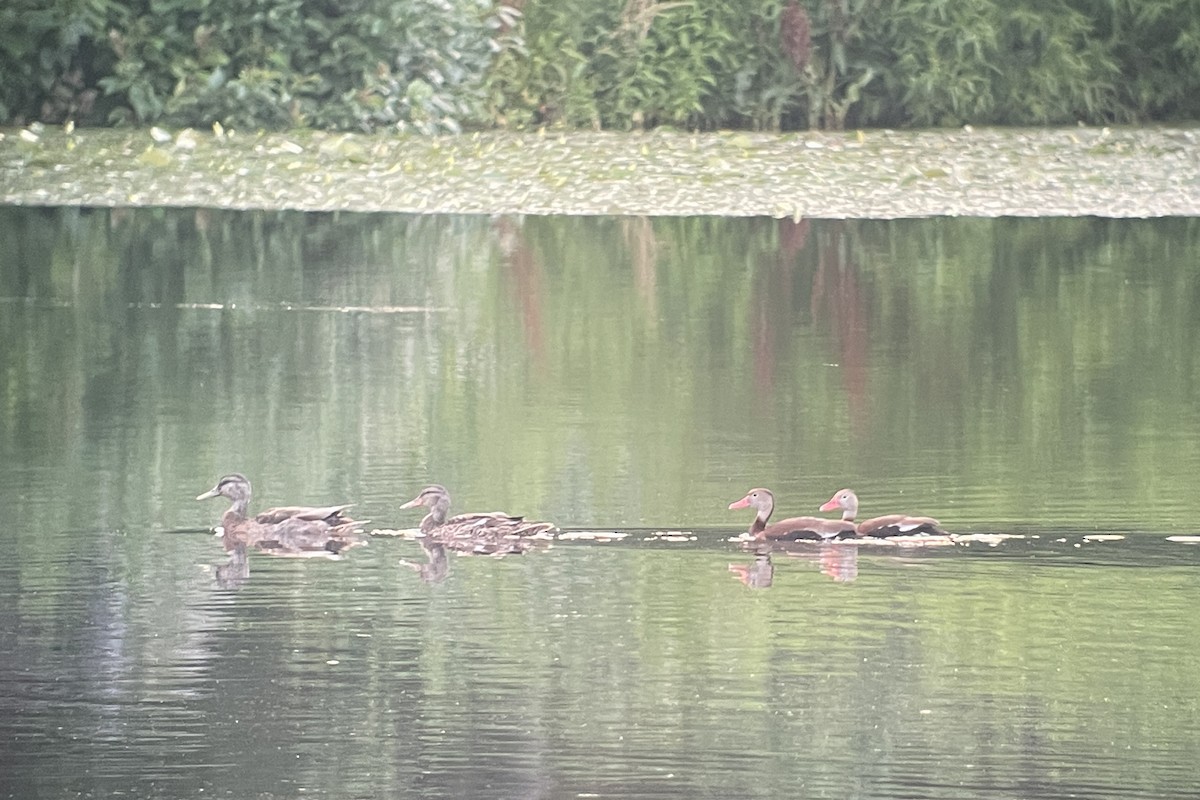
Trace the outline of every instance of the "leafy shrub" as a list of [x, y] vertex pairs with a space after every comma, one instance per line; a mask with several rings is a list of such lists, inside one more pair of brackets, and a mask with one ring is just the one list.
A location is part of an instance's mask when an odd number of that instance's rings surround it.
[[629, 128], [641, 124], [668, 124], [700, 129], [722, 126], [837, 128], [846, 125], [957, 125], [964, 122], [1022, 124], [1118, 121], [1162, 116], [1195, 116], [1200, 103], [1200, 0], [727, 0], [523, 0], [524, 18], [514, 38], [521, 44], [505, 53], [489, 76], [489, 108], [501, 123]]
[[483, 75], [490, 63], [493, 45], [489, 32], [490, 3], [486, 0], [347, 0], [341, 3], [306, 0], [222, 0], [150, 0], [142, 9], [125, 14], [113, 37], [117, 58], [114, 74], [102, 83], [107, 92], [127, 98], [123, 119], [142, 122], [157, 120], [193, 126], [219, 120], [223, 125], [246, 128], [300, 126], [371, 129], [389, 125], [428, 132], [459, 129], [463, 122], [477, 122]]
[[699, 129], [742, 127], [765, 129], [884, 125], [1031, 124], [1195, 118], [1200, 114], [1200, 0], [344, 0], [8, 0], [0, 5], [0, 121], [77, 120], [266, 128], [299, 126], [369, 130], [388, 127], [429, 133], [482, 125], [629, 128], [660, 125]]
[[0, 121], [22, 122], [32, 120], [54, 121], [91, 117], [97, 93], [96, 70], [107, 68], [103, 54], [107, 49], [97, 45], [103, 38], [107, 21], [117, 4], [112, 0], [6, 0], [0, 7]]
[[726, 124], [776, 128], [799, 86], [797, 77], [780, 54], [778, 26], [780, 0], [758, 0], [744, 4], [727, 0], [529, 0], [520, 4], [524, 15], [513, 38], [520, 44], [503, 52], [489, 76], [489, 105], [496, 119], [509, 125], [556, 124], [626, 129], [634, 127], [664, 125], [704, 129]]
[[1200, 119], [1200, 0], [1077, 0], [1073, 5], [1093, 22], [1093, 35], [1120, 67], [1121, 78], [1114, 81], [1114, 91], [1128, 119]]

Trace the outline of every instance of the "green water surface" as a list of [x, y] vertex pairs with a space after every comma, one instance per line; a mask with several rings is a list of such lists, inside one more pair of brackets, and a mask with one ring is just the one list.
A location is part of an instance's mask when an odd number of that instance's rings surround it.
[[[1166, 537], [1200, 533], [1200, 225], [1193, 219], [810, 221], [698, 218], [545, 218], [0, 208], [0, 496], [11, 515], [0, 536], [0, 797], [674, 797], [1185, 798], [1200, 784], [1200, 549]], [[191, 499], [233, 469], [254, 481], [256, 505], [348, 502], [376, 528], [414, 527], [421, 514], [398, 509], [427, 482], [445, 483], [459, 510], [506, 510], [554, 520], [566, 528], [628, 533], [616, 542], [574, 541], [509, 559], [451, 558], [442, 572], [413, 570], [427, 556], [413, 540], [380, 536], [339, 562], [252, 558], [246, 575], [218, 572], [225, 553], [207, 531], [223, 507]], [[773, 488], [786, 514], [811, 513], [842, 485], [858, 490], [865, 514], [901, 511], [934, 515], [955, 533], [1014, 533], [1026, 538], [934, 548], [803, 547], [757, 555], [730, 541], [750, 519], [725, 507], [755, 485]]]

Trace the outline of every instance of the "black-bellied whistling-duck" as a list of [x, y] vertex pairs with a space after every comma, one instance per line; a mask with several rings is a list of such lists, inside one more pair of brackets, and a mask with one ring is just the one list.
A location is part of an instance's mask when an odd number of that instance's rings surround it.
[[[895, 514], [871, 518], [856, 524], [856, 531], [858, 536], [882, 538], [923, 534], [941, 536], [948, 535], [937, 520], [927, 517], [919, 517]], [[819, 508], [823, 511], [842, 510], [842, 520], [853, 524], [858, 510], [858, 499], [855, 493], [848, 489], [842, 489], [835, 493], [833, 497]]]
[[434, 538], [446, 547], [459, 552], [494, 555], [523, 552], [531, 547], [536, 539], [548, 537], [557, 528], [553, 523], [533, 521], [499, 512], [469, 513], [448, 517], [450, 498], [446, 488], [440, 485], [426, 486], [413, 500], [401, 505], [402, 510], [425, 505], [430, 511], [421, 521], [420, 530], [425, 535]]
[[791, 518], [768, 524], [769, 519], [774, 509], [774, 495], [766, 488], [754, 488], [740, 500], [731, 503], [728, 508], [732, 510], [750, 507], [757, 509], [757, 514], [748, 531], [755, 539], [779, 541], [811, 540], [822, 541], [840, 538], [852, 537], [857, 533], [853, 523], [808, 516]]
[[239, 547], [250, 547], [262, 552], [286, 556], [326, 556], [335, 555], [348, 548], [366, 543], [357, 531], [361, 524], [344, 514], [349, 505], [318, 507], [298, 506], [271, 508], [250, 519], [247, 512], [252, 486], [244, 475], [232, 473], [222, 477], [214, 487], [196, 498], [200, 501], [222, 495], [231, 501], [231, 506], [223, 514], [221, 520], [221, 535], [226, 549], [232, 551]]

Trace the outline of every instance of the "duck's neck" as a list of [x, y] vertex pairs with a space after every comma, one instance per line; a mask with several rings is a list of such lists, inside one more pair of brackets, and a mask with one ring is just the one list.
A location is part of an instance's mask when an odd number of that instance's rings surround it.
[[856, 518], [858, 507], [856, 499], [852, 499], [847, 501], [843, 507], [842, 520], [846, 522], [853, 522]]
[[447, 518], [450, 502], [448, 497], [443, 496], [437, 498], [431, 507], [429, 512], [423, 519], [420, 526], [420, 529], [424, 534], [444, 524]]
[[231, 506], [222, 517], [233, 517], [238, 520], [243, 520], [247, 518], [249, 496], [245, 495], [241, 495], [230, 498], [232, 502]]
[[234, 524], [246, 521], [246, 508], [247, 502], [246, 498], [238, 498], [233, 501], [233, 505], [225, 512], [221, 516], [221, 524], [228, 529], [230, 524]]
[[749, 529], [750, 535], [756, 535], [765, 530], [768, 521], [773, 511], [773, 507], [770, 506], [759, 510]]

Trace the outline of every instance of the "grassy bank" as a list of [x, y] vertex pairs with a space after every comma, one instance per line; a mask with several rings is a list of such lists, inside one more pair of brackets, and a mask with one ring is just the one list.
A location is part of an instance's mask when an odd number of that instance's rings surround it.
[[742, 133], [700, 135], [659, 131], [643, 134], [481, 134], [441, 137], [130, 130], [8, 129], [0, 132], [0, 203], [27, 205], [160, 206], [456, 213], [781, 216], [819, 218], [885, 218], [935, 216], [1200, 216], [1200, 131], [1190, 129], [1080, 128], [1053, 129], [987, 129], [928, 132], [862, 131], [778, 135]]

